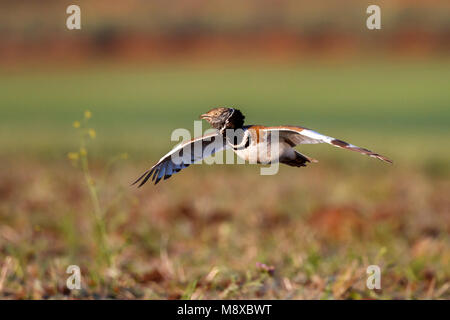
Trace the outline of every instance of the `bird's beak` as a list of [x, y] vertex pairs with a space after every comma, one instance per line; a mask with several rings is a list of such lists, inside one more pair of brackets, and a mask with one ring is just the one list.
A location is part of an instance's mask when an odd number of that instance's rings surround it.
[[206, 120], [210, 118], [211, 117], [207, 114], [202, 114], [201, 116], [200, 114], [200, 119], [202, 119]]

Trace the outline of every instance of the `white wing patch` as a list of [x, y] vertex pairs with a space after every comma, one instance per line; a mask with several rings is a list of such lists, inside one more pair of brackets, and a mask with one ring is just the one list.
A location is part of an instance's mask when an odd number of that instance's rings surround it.
[[[214, 154], [226, 148], [227, 144], [223, 140], [222, 136], [218, 133], [213, 133], [215, 134], [206, 135], [178, 145], [160, 159], [153, 167], [148, 170], [133, 183], [133, 185], [141, 181], [139, 188], [151, 178], [157, 184], [162, 178], [167, 179], [190, 165]], [[196, 149], [196, 143], [201, 143], [200, 149]]]
[[301, 131], [301, 134], [314, 140], [314, 141], [318, 141], [315, 143], [322, 143], [320, 142], [330, 143], [334, 138], [324, 135], [312, 130], [308, 129], [305, 129]]

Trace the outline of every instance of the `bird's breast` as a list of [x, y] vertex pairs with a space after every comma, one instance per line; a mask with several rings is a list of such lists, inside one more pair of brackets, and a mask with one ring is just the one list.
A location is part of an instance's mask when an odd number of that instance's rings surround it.
[[238, 157], [250, 163], [277, 163], [280, 159], [295, 157], [294, 149], [292, 149], [290, 145], [283, 141], [275, 140], [277, 141], [272, 141], [266, 137], [265, 137], [259, 132], [252, 132], [249, 136], [249, 141], [244, 148], [238, 148], [234, 150]]

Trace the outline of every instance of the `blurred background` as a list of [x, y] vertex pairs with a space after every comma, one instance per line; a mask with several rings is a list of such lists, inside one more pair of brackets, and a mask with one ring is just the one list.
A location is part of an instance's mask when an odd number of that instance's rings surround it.
[[[279, 298], [298, 299], [385, 298], [450, 298], [449, 126], [450, 118], [450, 3], [444, 0], [423, 1], [405, 0], [366, 2], [358, 0], [336, 1], [250, 0], [231, 3], [223, 0], [123, 1], [23, 1], [0, 0], [0, 243], [0, 298]], [[306, 146], [300, 149], [321, 162], [306, 168], [281, 167], [277, 176], [260, 176], [258, 166], [193, 166], [156, 187], [148, 185], [136, 191], [128, 185], [176, 144], [169, 139], [173, 130], [182, 127], [193, 131], [193, 119], [216, 105], [239, 107], [250, 124], [273, 125], [288, 124], [305, 126], [380, 153], [394, 160], [393, 166], [327, 146]], [[65, 287], [65, 268], [72, 263], [82, 267], [83, 290], [71, 291]], [[384, 279], [382, 290], [367, 290], [365, 268], [371, 264], [381, 265]], [[81, 30], [66, 29], [67, 7], [73, 3], [81, 7]], [[381, 30], [366, 29], [367, 7], [374, 3], [381, 7]]]

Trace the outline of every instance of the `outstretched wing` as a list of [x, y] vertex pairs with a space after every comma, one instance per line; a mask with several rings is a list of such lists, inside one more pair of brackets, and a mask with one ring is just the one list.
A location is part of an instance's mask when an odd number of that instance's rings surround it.
[[223, 138], [223, 136], [218, 133], [214, 133], [208, 135], [202, 136], [180, 144], [174, 148], [157, 162], [153, 167], [148, 170], [133, 183], [132, 186], [140, 181], [139, 188], [150, 179], [151, 176], [156, 185], [162, 178], [167, 179], [190, 165], [226, 148], [227, 146]]
[[337, 147], [349, 150], [358, 152], [381, 160], [392, 164], [391, 160], [379, 154], [373, 152], [367, 149], [359, 147], [341, 140], [321, 134], [312, 130], [306, 128], [294, 126], [280, 126], [276, 127], [266, 127], [262, 130], [273, 131], [279, 131], [279, 138], [284, 140], [293, 146], [301, 144], [306, 144], [327, 143]]

